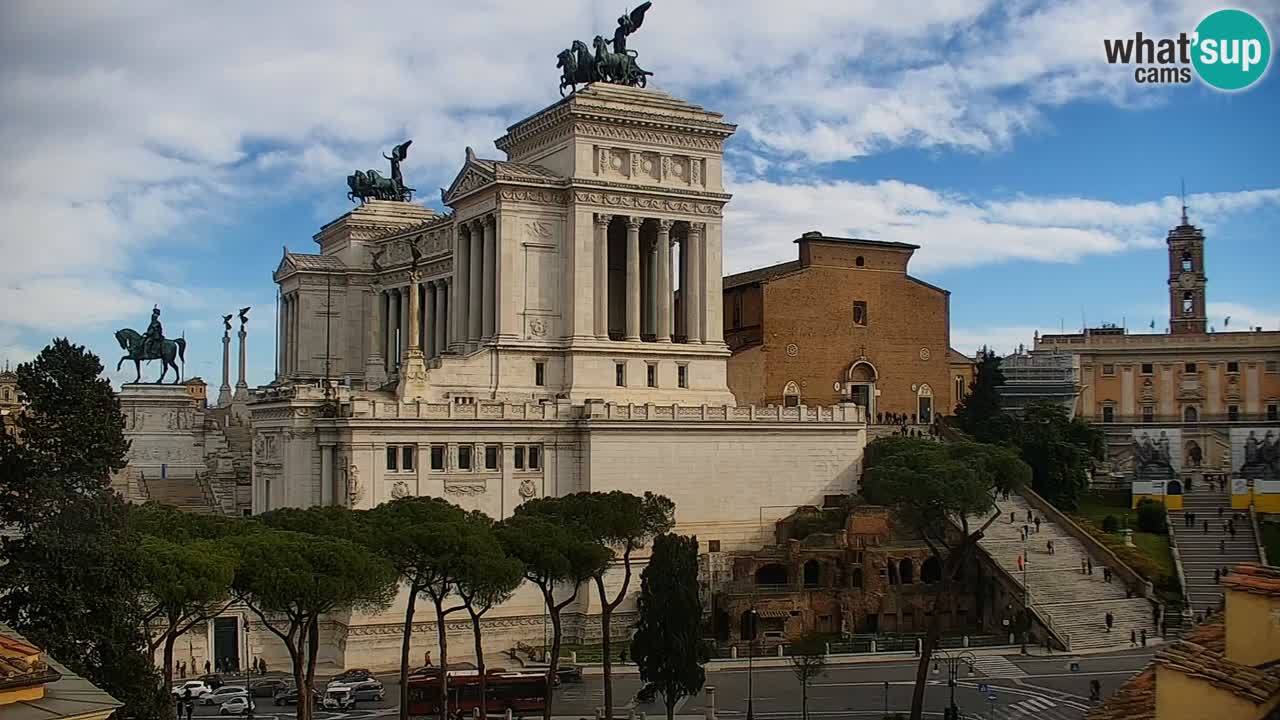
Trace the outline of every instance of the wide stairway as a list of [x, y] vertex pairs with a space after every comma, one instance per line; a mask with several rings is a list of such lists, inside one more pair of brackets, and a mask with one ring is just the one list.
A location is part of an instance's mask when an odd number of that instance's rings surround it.
[[145, 481], [148, 497], [152, 501], [172, 506], [185, 512], [202, 513], [213, 513], [214, 509], [199, 480], [193, 477], [164, 479], [148, 477]]
[[[1040, 532], [1035, 532], [1034, 522], [1028, 523], [1028, 511], [1037, 514], [1019, 495], [1011, 494], [1009, 499], [996, 501], [1003, 516], [988, 528], [979, 545], [1022, 586], [1024, 574], [1018, 567], [1017, 558], [1026, 550], [1029, 560], [1025, 576], [1033, 608], [1049, 620], [1057, 631], [1070, 637], [1071, 651], [1128, 645], [1130, 631], [1146, 630], [1150, 639], [1159, 636], [1158, 629], [1154, 623], [1152, 603], [1141, 597], [1126, 597], [1126, 588], [1118, 577], [1108, 584], [1103, 579], [1103, 564], [1095, 557], [1092, 576], [1081, 573], [1081, 559], [1087, 557], [1083, 545], [1054, 523], [1041, 516]], [[1021, 538], [1021, 529], [1025, 522], [1033, 530], [1025, 544]], [[1114, 619], [1113, 631], [1107, 632], [1105, 615], [1110, 610]], [[1051, 539], [1055, 544], [1055, 554], [1048, 554], [1047, 543]], [[1016, 519], [1012, 524], [1009, 519], [1011, 511]]]
[[[1183, 495], [1184, 507], [1182, 511], [1169, 511], [1187, 587], [1192, 613], [1202, 613], [1209, 609], [1217, 607], [1222, 589], [1213, 576], [1215, 569], [1230, 568], [1242, 563], [1259, 563], [1260, 559], [1255, 538], [1247, 511], [1231, 512], [1228, 492], [1208, 491], [1207, 484], [1193, 483], [1194, 491]], [[1231, 538], [1223, 524], [1235, 515], [1235, 539]], [[1195, 528], [1185, 527], [1186, 513], [1194, 513], [1196, 517]], [[1207, 519], [1209, 528], [1207, 533], [1203, 528]]]

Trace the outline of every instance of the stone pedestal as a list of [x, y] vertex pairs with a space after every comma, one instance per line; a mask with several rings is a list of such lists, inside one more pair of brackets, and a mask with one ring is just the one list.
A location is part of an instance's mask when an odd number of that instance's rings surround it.
[[412, 348], [406, 352], [404, 363], [400, 373], [397, 389], [397, 396], [401, 403], [406, 403], [427, 398], [430, 391], [430, 387], [427, 378], [427, 370], [425, 358], [420, 349]]
[[143, 486], [149, 480], [190, 478], [195, 484], [197, 474], [206, 470], [198, 432], [203, 423], [203, 413], [183, 385], [139, 384], [125, 384], [118, 394], [125, 422], [124, 437], [132, 443], [126, 456], [128, 469], [141, 473]]

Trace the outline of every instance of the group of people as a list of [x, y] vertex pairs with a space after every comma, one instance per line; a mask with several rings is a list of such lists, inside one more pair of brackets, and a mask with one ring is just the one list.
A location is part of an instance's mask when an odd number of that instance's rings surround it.
[[[1147, 632], [1144, 627], [1143, 629], [1131, 629], [1130, 636], [1130, 646], [1134, 647], [1138, 646], [1147, 647]], [[1112, 611], [1106, 611], [1104, 618], [1105, 627], [1108, 633], [1112, 632], [1114, 628], [1115, 619]]]
[[882, 425], [912, 425], [921, 424], [917, 422], [917, 415], [913, 413], [909, 415], [905, 413], [887, 413], [881, 412], [877, 414], [877, 424]]
[[[214, 672], [219, 673], [233, 673], [240, 672], [239, 661], [235, 656], [231, 658], [219, 658], [212, 663], [207, 658], [203, 665], [204, 674], [208, 675]], [[251, 670], [254, 674], [265, 675], [267, 671], [267, 662], [261, 658], [253, 658]], [[174, 670], [178, 678], [183, 679], [187, 678], [188, 666], [186, 661], [175, 661]], [[192, 672], [197, 671], [194, 659], [191, 665]]]

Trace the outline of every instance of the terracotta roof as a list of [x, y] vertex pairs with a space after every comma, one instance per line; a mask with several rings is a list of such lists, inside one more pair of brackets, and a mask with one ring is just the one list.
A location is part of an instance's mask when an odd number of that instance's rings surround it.
[[1153, 667], [1148, 668], [1122, 685], [1117, 691], [1102, 704], [1090, 709], [1085, 716], [1085, 720], [1155, 720], [1155, 671]]
[[346, 269], [345, 264], [335, 256], [297, 253], [288, 253], [286, 257], [298, 271], [340, 271]]
[[800, 260], [794, 260], [726, 276], [722, 280], [722, 286], [725, 290], [735, 287], [772, 279], [800, 269]]
[[1280, 568], [1256, 565], [1239, 565], [1220, 582], [1228, 589], [1273, 597], [1280, 597]]
[[39, 649], [19, 637], [0, 634], [0, 689], [7, 689], [40, 685], [57, 680], [59, 676], [41, 657]]
[[1215, 686], [1256, 704], [1266, 703], [1280, 693], [1280, 668], [1274, 665], [1254, 667], [1231, 661], [1225, 657], [1225, 625], [1221, 623], [1205, 624], [1183, 639], [1159, 650], [1154, 658], [1156, 663], [1189, 676], [1203, 680]]
[[949, 362], [975, 364], [975, 359], [965, 355], [961, 352], [953, 348], [949, 348]]

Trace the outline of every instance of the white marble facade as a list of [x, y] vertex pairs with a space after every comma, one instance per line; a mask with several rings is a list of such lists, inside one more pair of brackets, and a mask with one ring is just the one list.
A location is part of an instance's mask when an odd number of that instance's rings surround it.
[[[249, 405], [254, 433], [253, 511], [327, 503], [366, 508], [405, 494], [439, 496], [502, 519], [527, 498], [589, 490], [656, 491], [676, 501], [678, 529], [727, 550], [759, 546], [771, 532], [771, 521], [795, 506], [854, 491], [865, 443], [865, 417], [862, 407], [738, 407], [726, 384], [727, 349], [722, 338], [722, 211], [730, 196], [722, 189], [722, 144], [736, 129], [716, 114], [656, 91], [596, 84], [517, 123], [496, 143], [508, 160], [483, 160], [467, 148], [464, 165], [443, 196], [446, 216], [409, 203], [371, 201], [327, 225], [315, 237], [319, 254], [286, 253], [274, 275], [280, 289], [278, 378]], [[381, 614], [333, 619], [325, 653], [337, 664], [383, 667], [397, 663], [401, 604]], [[542, 639], [542, 609], [537, 595], [523, 592], [493, 613], [487, 640], [495, 650]], [[435, 633], [420, 610], [415, 647], [430, 648]], [[590, 619], [594, 602], [584, 597], [571, 615]], [[471, 646], [460, 637], [455, 653]]]

